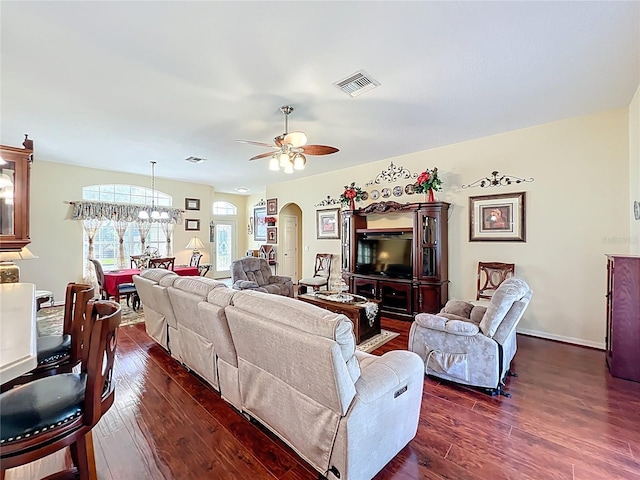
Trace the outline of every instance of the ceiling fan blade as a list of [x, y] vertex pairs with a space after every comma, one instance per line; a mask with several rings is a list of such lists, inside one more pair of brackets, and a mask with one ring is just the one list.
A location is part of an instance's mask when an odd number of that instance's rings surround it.
[[271, 148], [279, 148], [278, 146], [270, 144], [263, 142], [252, 141], [244, 140], [235, 140], [236, 142], [249, 144], [266, 147]]
[[250, 161], [268, 157], [273, 156], [273, 152], [268, 152], [266, 153], [260, 154], [250, 158]]
[[339, 151], [339, 149], [330, 146], [318, 145], [307, 145], [300, 148], [304, 154], [313, 155], [325, 155], [335, 153]]

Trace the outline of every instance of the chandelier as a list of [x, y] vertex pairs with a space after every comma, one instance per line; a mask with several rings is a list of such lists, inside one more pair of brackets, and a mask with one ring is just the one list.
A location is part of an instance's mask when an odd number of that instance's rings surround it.
[[139, 213], [138, 217], [143, 220], [147, 220], [150, 218], [153, 220], [165, 220], [169, 218], [168, 212], [164, 211], [161, 212], [156, 209], [155, 204], [155, 169], [156, 161], [150, 161], [152, 168], [152, 200], [151, 209], [141, 209]]

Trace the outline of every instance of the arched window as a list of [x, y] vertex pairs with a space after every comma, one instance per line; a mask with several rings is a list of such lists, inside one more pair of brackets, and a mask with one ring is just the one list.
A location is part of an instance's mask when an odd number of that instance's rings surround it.
[[212, 213], [215, 215], [237, 215], [237, 210], [236, 206], [228, 202], [222, 201], [217, 201], [213, 203], [213, 209]]
[[[82, 194], [82, 200], [149, 205], [172, 206], [172, 197], [156, 190], [154, 198], [152, 189], [133, 185], [111, 184], [95, 185], [83, 187]], [[116, 262], [118, 254], [119, 240], [116, 231], [111, 222], [106, 222], [94, 237], [94, 258], [100, 261], [105, 271], [116, 269]], [[160, 224], [153, 221], [146, 238], [146, 246], [157, 249], [160, 255], [166, 255], [167, 247], [165, 235]], [[129, 256], [142, 253], [140, 236], [134, 222], [127, 228], [124, 238], [125, 257], [128, 263]], [[84, 234], [83, 253], [84, 263], [87, 259], [89, 244]]]

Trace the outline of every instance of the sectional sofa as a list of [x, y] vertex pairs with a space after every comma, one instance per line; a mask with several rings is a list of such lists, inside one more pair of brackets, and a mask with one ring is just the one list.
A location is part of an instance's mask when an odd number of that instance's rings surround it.
[[394, 351], [378, 356], [356, 351], [352, 322], [346, 317], [291, 298], [252, 291], [236, 291], [217, 281], [200, 277], [182, 277], [165, 270], [148, 269], [133, 277], [144, 309], [147, 332], [177, 360], [201, 377], [237, 410], [261, 423], [284, 441], [321, 474], [329, 479], [351, 480], [370, 479], [416, 435], [422, 396], [424, 365], [419, 356], [409, 351]]

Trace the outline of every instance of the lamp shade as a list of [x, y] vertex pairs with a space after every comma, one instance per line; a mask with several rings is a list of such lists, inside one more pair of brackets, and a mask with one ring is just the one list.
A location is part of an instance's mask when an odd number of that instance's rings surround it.
[[185, 248], [189, 249], [198, 250], [204, 248], [205, 248], [205, 246], [201, 240], [197, 237], [192, 237], [188, 243]]
[[38, 257], [28, 250], [27, 247], [23, 247], [20, 251], [4, 251], [0, 252], [0, 261], [5, 262], [11, 262], [17, 260], [21, 260], [34, 259]]

